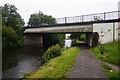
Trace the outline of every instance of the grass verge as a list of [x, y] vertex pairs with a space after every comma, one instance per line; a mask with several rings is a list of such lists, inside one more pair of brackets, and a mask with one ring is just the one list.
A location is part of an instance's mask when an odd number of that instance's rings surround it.
[[[111, 42], [111, 43], [104, 44], [104, 49], [103, 50], [104, 50], [104, 54], [102, 56], [100, 50], [101, 49], [100, 45], [96, 47], [91, 48], [92, 53], [94, 53], [94, 55], [99, 59], [103, 61], [107, 62], [112, 64], [120, 65], [120, 58], [119, 58], [120, 53], [118, 53], [118, 50], [120, 50], [120, 49], [118, 49], [118, 45], [120, 45], [120, 40], [119, 41]], [[120, 48], [120, 47], [119, 48]]]
[[111, 80], [120, 80], [120, 75], [119, 77], [120, 73], [120, 72], [118, 72], [112, 69], [112, 68], [105, 64], [102, 64], [103, 69], [104, 67], [104, 72], [106, 73], [108, 78]]
[[24, 75], [23, 80], [29, 79], [32, 78], [38, 79], [47, 78], [54, 78], [58, 79], [59, 78], [63, 78], [67, 77], [67, 72], [70, 71], [70, 70], [72, 67], [75, 59], [79, 50], [79, 48], [77, 47], [73, 47], [69, 48], [66, 50], [62, 52], [61, 56], [56, 57], [48, 61], [42, 66], [37, 69], [37, 70], [30, 73], [25, 74], [25, 77]]

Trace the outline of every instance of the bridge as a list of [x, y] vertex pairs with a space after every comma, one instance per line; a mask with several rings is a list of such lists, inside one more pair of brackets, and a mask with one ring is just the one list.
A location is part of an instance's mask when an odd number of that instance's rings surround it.
[[[38, 44], [42, 44], [43, 42], [42, 34], [55, 33], [59, 34], [74, 33], [85, 33], [86, 35], [86, 40], [87, 44], [91, 45], [89, 46], [94, 46], [95, 44], [101, 42], [101, 40], [103, 44], [109, 42], [113, 41], [118, 39], [118, 28], [119, 30], [118, 25], [120, 28], [120, 11], [114, 11], [110, 12], [101, 13], [85, 15], [80, 16], [68, 17], [60, 18], [56, 19], [57, 24], [51, 25], [47, 25], [33, 26], [29, 26], [25, 27], [24, 35], [25, 33], [24, 40], [24, 44], [27, 45]], [[101, 38], [102, 36], [102, 40]]]

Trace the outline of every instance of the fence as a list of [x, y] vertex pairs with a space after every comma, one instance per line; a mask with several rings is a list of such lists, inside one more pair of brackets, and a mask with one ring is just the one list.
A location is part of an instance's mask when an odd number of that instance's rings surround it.
[[111, 11], [113, 12], [109, 12], [94, 14], [84, 15], [80, 16], [68, 17], [60, 18], [56, 19], [57, 24], [71, 23], [84, 22], [95, 21], [108, 20], [116, 19], [120, 18], [120, 11]]

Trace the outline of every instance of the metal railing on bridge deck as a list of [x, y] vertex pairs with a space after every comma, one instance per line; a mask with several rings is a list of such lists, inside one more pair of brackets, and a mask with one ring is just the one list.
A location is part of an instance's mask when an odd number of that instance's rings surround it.
[[85, 22], [94, 21], [108, 20], [111, 20], [120, 18], [120, 11], [111, 11], [113, 12], [108, 12], [102, 13], [92, 14], [79, 16], [67, 17], [61, 18], [57, 18], [56, 20], [57, 24], [71, 23]]

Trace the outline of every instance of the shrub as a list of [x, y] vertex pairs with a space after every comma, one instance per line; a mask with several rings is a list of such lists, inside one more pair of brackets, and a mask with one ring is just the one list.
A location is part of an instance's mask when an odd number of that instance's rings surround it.
[[42, 58], [45, 62], [55, 57], [60, 56], [62, 51], [61, 52], [61, 48], [59, 44], [56, 44], [56, 45], [49, 48], [47, 50], [43, 55]]
[[12, 28], [12, 27], [3, 26], [2, 29], [2, 44], [3, 48], [15, 47], [17, 44], [17, 40], [18, 38], [15, 30], [13, 29]]

